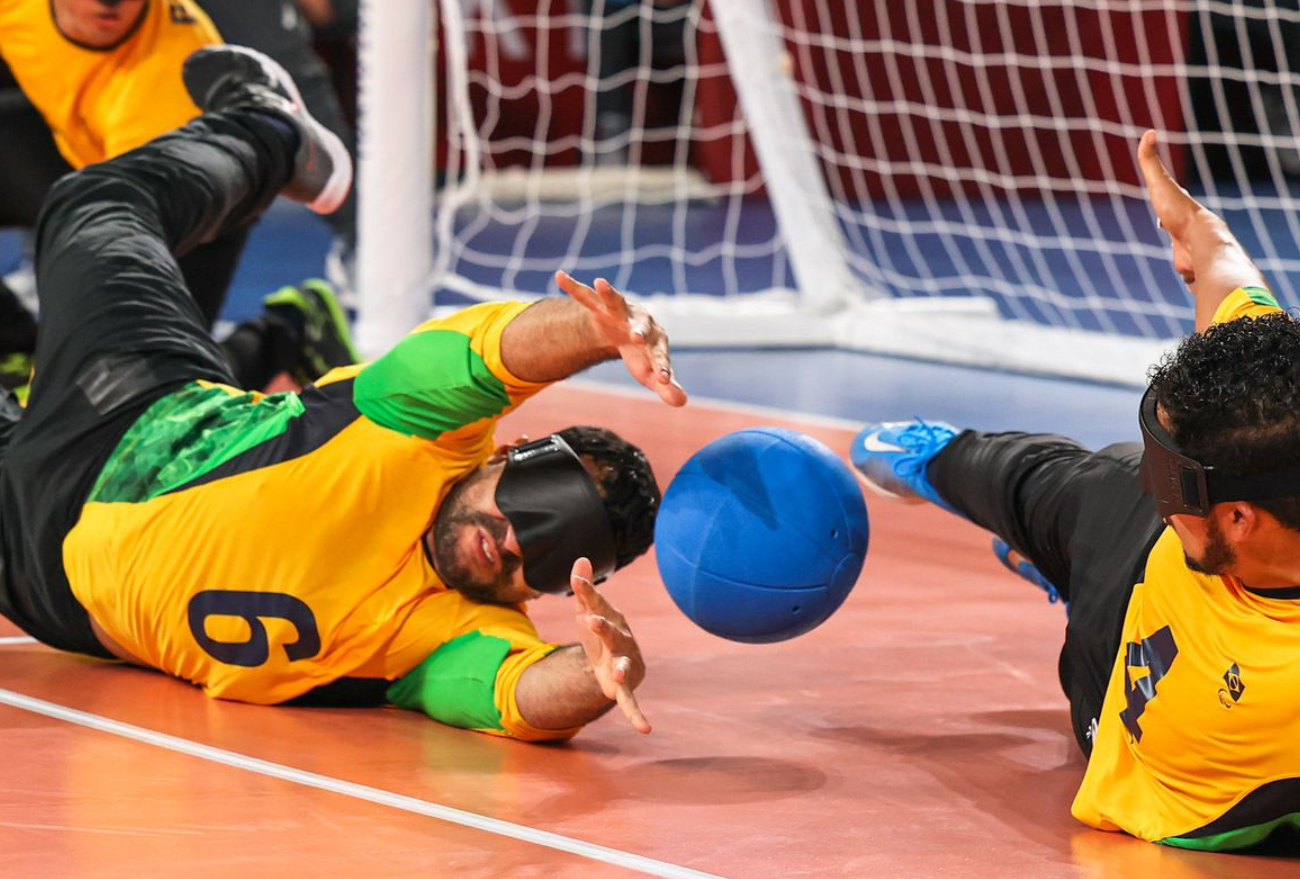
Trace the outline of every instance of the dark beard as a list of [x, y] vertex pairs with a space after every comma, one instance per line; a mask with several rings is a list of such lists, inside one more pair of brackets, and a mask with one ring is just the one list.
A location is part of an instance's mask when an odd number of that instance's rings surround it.
[[1189, 569], [1206, 575], [1223, 576], [1236, 562], [1235, 550], [1226, 542], [1223, 534], [1216, 521], [1212, 519], [1208, 522], [1206, 546], [1200, 559], [1194, 559], [1184, 551], [1185, 561]]
[[[498, 590], [510, 584], [522, 560], [502, 548], [507, 534], [507, 525], [498, 519], [473, 511], [460, 509], [458, 492], [454, 488], [443, 503], [443, 510], [436, 518], [430, 547], [435, 569], [447, 587], [453, 589], [478, 602], [496, 604], [511, 604], [498, 598]], [[468, 566], [461, 564], [457, 557], [458, 537], [465, 527], [480, 527], [490, 535], [501, 558], [501, 571], [499, 576], [491, 580], [476, 579]]]

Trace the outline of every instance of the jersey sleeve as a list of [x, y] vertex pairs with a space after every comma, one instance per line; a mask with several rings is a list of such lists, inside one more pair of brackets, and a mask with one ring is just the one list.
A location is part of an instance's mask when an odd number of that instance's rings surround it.
[[469, 611], [459, 628], [465, 630], [446, 641], [408, 673], [397, 679], [387, 690], [387, 699], [398, 707], [421, 711], [433, 719], [453, 726], [530, 741], [546, 741], [570, 738], [580, 727], [549, 731], [532, 726], [520, 715], [515, 691], [523, 672], [558, 648], [542, 640], [526, 615], [517, 608], [467, 604]]
[[358, 371], [354, 385], [354, 403], [362, 414], [383, 427], [408, 435], [438, 441], [464, 428], [482, 424], [487, 429], [497, 419], [547, 384], [523, 381], [506, 369], [501, 357], [501, 337], [505, 327], [529, 306], [526, 302], [479, 304], [441, 320], [429, 321], [414, 330], [386, 354]]
[[1212, 323], [1216, 324], [1247, 316], [1258, 316], [1282, 310], [1279, 304], [1269, 289], [1256, 286], [1238, 287], [1220, 303], [1213, 317]]

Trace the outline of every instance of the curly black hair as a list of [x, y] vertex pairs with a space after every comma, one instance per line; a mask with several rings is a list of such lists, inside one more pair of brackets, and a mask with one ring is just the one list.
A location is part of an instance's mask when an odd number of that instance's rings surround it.
[[[1150, 381], [1157, 400], [1168, 418], [1171, 435], [1185, 454], [1230, 476], [1248, 475], [1277, 469], [1300, 462], [1300, 318], [1280, 312], [1226, 321], [1187, 338], [1151, 370]], [[1251, 501], [1275, 516], [1287, 528], [1300, 531], [1300, 495]]]
[[622, 568], [644, 553], [653, 542], [654, 526], [661, 499], [661, 494], [652, 468], [643, 452], [608, 429], [591, 426], [575, 426], [559, 431], [560, 435], [595, 473], [614, 535], [616, 552], [616, 568]]

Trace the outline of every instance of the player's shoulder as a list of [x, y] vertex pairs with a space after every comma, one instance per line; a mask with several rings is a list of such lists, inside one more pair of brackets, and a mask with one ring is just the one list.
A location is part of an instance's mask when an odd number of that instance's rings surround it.
[[1271, 290], [1258, 286], [1243, 286], [1235, 289], [1220, 303], [1213, 316], [1212, 323], [1217, 324], [1243, 317], [1255, 317], [1281, 311], [1281, 306]]

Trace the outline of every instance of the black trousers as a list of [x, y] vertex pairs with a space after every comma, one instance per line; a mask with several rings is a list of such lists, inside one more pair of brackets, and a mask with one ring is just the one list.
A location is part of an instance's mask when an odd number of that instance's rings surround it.
[[[39, 113], [16, 87], [0, 88], [0, 227], [34, 228], [41, 207], [53, 183], [72, 169], [59, 153], [50, 130]], [[34, 350], [37, 327], [33, 317], [4, 282], [0, 279], [0, 354], [30, 353]], [[6, 71], [0, 71], [1, 81]]]
[[36, 350], [37, 369], [26, 412], [6, 403], [0, 409], [0, 466], [0, 546], [3, 550], [0, 612], [44, 643], [67, 650], [105, 656], [71, 590], [62, 565], [62, 545], [103, 465], [127, 429], [159, 397], [196, 379], [234, 383], [222, 349], [212, 340], [203, 314], [188, 290], [177, 259], [255, 218], [273, 200], [290, 176], [297, 137], [287, 123], [255, 111], [205, 116], [132, 152], [64, 177], [51, 190], [37, 228], [36, 274], [43, 320]]
[[1061, 436], [967, 431], [956, 436], [930, 464], [926, 474], [940, 495], [971, 521], [995, 533], [1039, 568], [1069, 603], [1069, 617], [1059, 663], [1060, 682], [1071, 706], [1073, 730], [1084, 754], [1091, 754], [1090, 726], [1100, 715], [1105, 692], [1120, 645], [1123, 621], [1133, 586], [1142, 579], [1147, 556], [1164, 527], [1152, 499], [1139, 487], [1140, 444], [1117, 444], [1094, 453]]
[[[17, 87], [0, 89], [0, 227], [34, 228], [43, 205], [55, 182], [73, 170], [58, 151], [48, 124]], [[230, 227], [223, 234], [188, 252], [181, 261], [182, 272], [207, 326], [211, 328], [218, 319], [250, 230], [247, 225]], [[0, 280], [0, 317], [6, 318], [7, 333], [0, 327], [0, 352], [19, 351], [30, 352], [34, 343], [35, 324], [17, 302], [15, 295]]]

